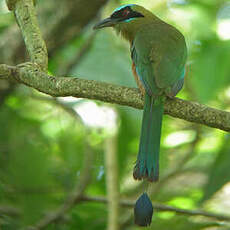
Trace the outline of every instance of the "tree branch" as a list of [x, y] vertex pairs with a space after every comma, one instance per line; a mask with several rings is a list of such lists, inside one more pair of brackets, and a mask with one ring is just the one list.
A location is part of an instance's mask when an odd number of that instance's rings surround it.
[[14, 207], [10, 206], [5, 206], [1, 205], [0, 208], [0, 216], [3, 215], [11, 216], [15, 217], [19, 217], [21, 214], [20, 210]]
[[[230, 221], [230, 216], [224, 215], [225, 214], [220, 214], [209, 212], [202, 211], [198, 210], [190, 210], [178, 208], [167, 205], [153, 203], [153, 208], [160, 211], [168, 211], [175, 212], [179, 214], [194, 216], [202, 216], [207, 217], [214, 218], [221, 221]], [[108, 202], [106, 198], [102, 197], [86, 197], [86, 196], [81, 198], [81, 201], [85, 201], [96, 202], [106, 203]], [[129, 208], [133, 208], [134, 204], [135, 206], [135, 201], [123, 200], [121, 200], [120, 203], [121, 206]]]
[[12, 0], [7, 2], [9, 7], [9, 9], [13, 9], [15, 17], [19, 26], [25, 42], [26, 46], [27, 49], [30, 56], [31, 62], [36, 63], [44, 70], [46, 70], [48, 65], [48, 55], [45, 43], [43, 39], [39, 28], [37, 19], [34, 7], [34, 4], [32, 0], [20, 0], [12, 1]]
[[[56, 77], [48, 75], [40, 70], [38, 65], [30, 63], [25, 63], [14, 67], [3, 64], [0, 65], [0, 78], [4, 77], [17, 80], [19, 82], [36, 89], [41, 92], [45, 93], [52, 96], [71, 96], [81, 98], [96, 99], [105, 102], [113, 103], [121, 105], [125, 105], [139, 109], [143, 109], [143, 101], [138, 89], [119, 86], [107, 83], [68, 77]], [[177, 98], [171, 99], [167, 98], [165, 105], [165, 114], [188, 121], [208, 126], [229, 132], [230, 130], [230, 112], [215, 109], [195, 102], [187, 101]]]

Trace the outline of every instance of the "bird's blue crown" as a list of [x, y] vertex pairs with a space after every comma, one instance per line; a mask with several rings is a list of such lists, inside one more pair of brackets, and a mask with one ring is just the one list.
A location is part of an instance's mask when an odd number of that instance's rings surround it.
[[130, 6], [130, 7], [136, 4], [125, 4], [127, 5], [123, 5], [121, 6], [116, 8], [113, 12], [119, 11], [120, 10], [128, 6]]

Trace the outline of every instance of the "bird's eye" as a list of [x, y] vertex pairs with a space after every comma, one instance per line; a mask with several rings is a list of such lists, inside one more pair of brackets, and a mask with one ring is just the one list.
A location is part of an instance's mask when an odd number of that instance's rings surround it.
[[123, 9], [118, 11], [115, 11], [111, 16], [111, 18], [125, 18], [129, 16], [131, 12], [128, 8]]
[[111, 16], [111, 18], [120, 18], [121, 14], [119, 10], [118, 12], [114, 12]]
[[129, 15], [130, 11], [127, 9], [122, 12], [122, 16], [125, 17]]

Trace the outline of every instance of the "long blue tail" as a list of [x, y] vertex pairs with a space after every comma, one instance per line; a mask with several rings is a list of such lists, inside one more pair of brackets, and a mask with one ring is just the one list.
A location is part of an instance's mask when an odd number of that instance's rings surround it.
[[161, 129], [162, 123], [163, 109], [164, 103], [162, 97], [155, 99], [146, 93], [145, 96], [145, 100], [143, 116], [142, 121], [142, 127], [139, 147], [139, 151], [136, 164], [134, 168], [133, 175], [135, 179], [140, 180], [145, 178], [150, 181], [154, 182], [158, 181], [159, 177], [159, 155], [160, 145]]

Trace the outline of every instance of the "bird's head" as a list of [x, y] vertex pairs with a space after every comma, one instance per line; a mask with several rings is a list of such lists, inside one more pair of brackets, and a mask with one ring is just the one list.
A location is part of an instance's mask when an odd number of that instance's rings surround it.
[[114, 10], [110, 17], [107, 18], [101, 21], [94, 26], [94, 29], [100, 29], [106, 27], [113, 27], [117, 32], [121, 32], [123, 36], [130, 40], [129, 38], [131, 34], [135, 33], [141, 26], [152, 19], [156, 18], [151, 12], [147, 10], [143, 7], [135, 4], [129, 4], [118, 7]]

